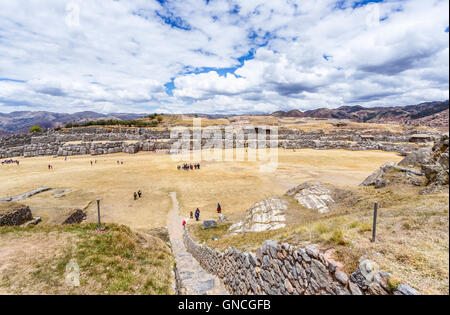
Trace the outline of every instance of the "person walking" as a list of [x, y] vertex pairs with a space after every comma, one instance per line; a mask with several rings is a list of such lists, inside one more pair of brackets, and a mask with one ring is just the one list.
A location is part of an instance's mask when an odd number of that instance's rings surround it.
[[193, 211], [190, 211], [190, 219], [193, 219]]
[[138, 193], [134, 192], [134, 200], [137, 200], [137, 194]]
[[200, 213], [200, 211], [198, 207], [195, 212], [196, 221], [199, 221]]
[[141, 198], [142, 197], [142, 193], [140, 189], [138, 192], [138, 197]]
[[182, 223], [183, 228], [185, 228], [186, 224], [186, 222], [184, 219]]
[[221, 207], [220, 203], [218, 203], [217, 208], [217, 213], [219, 213], [220, 215], [221, 211]]

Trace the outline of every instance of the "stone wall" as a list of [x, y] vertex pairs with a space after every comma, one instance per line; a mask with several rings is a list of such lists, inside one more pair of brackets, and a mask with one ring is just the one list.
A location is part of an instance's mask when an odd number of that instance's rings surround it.
[[278, 295], [385, 295], [393, 294], [398, 295], [407, 295], [418, 294], [415, 290], [406, 285], [401, 285], [392, 293], [388, 287], [388, 273], [382, 271], [374, 272], [359, 269], [349, 276], [342, 271], [338, 270], [336, 263], [326, 258], [314, 245], [304, 248], [296, 249], [285, 243], [280, 245], [273, 241], [267, 241], [257, 250], [256, 255], [247, 252], [243, 252], [231, 247], [222, 252], [195, 243], [185, 228], [184, 239], [187, 249], [205, 270], [219, 277], [228, 291], [232, 294], [245, 295], [261, 294]]
[[[95, 155], [121, 152], [134, 153], [141, 151], [170, 150], [173, 144], [177, 139], [170, 139], [170, 130], [160, 130], [141, 128], [128, 129], [118, 128], [91, 128], [87, 127], [48, 131], [43, 133], [21, 134], [0, 138], [0, 158], [6, 158], [20, 156], [28, 157], [41, 156], [59, 156], [82, 155], [88, 154]], [[389, 132], [375, 132], [369, 135], [355, 130], [343, 130], [336, 132], [313, 131], [307, 132], [299, 130], [280, 128], [278, 132], [278, 147], [289, 149], [301, 149], [305, 148], [318, 149], [374, 150], [401, 152], [411, 152], [421, 145], [408, 142], [414, 132], [402, 134], [397, 134]], [[253, 132], [254, 128], [244, 128], [244, 135]], [[246, 139], [242, 145], [247, 146], [250, 145]], [[205, 144], [209, 140], [203, 139], [201, 143]], [[430, 139], [438, 135], [430, 134]]]
[[0, 209], [0, 226], [15, 226], [23, 224], [28, 221], [33, 219], [31, 211], [29, 207], [24, 205], [12, 205], [9, 209], [5, 208], [6, 209]]

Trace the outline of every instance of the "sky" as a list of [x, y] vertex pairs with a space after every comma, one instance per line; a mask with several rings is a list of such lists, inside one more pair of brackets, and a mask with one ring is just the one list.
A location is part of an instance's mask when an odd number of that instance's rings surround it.
[[343, 105], [392, 106], [416, 104], [428, 101], [449, 99], [449, 0], [381, 0], [375, 1], [337, 0], [71, 0], [0, 0], [0, 112], [47, 110], [57, 112], [95, 111], [105, 113], [119, 112], [196, 113], [224, 114], [265, 113], [290, 109], [308, 110], [322, 107], [335, 108]]

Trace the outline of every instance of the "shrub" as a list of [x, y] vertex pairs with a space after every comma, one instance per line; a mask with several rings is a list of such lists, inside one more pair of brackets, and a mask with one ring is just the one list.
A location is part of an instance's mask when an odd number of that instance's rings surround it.
[[42, 132], [43, 130], [40, 126], [36, 125], [34, 126], [33, 126], [29, 128], [30, 132]]

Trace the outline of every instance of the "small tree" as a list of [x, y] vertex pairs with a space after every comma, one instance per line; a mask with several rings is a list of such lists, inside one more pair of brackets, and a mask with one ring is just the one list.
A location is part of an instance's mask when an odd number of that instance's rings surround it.
[[36, 125], [34, 126], [33, 126], [29, 128], [30, 132], [42, 132], [43, 130], [40, 126]]
[[162, 116], [158, 116], [157, 119], [158, 123], [161, 123], [163, 121], [163, 117]]

